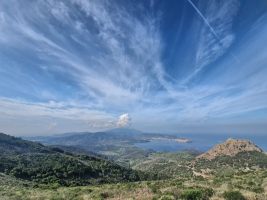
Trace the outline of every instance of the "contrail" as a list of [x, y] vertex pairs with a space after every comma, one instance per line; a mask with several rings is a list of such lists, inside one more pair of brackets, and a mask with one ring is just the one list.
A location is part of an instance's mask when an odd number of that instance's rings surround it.
[[207, 26], [208, 26], [210, 30], [216, 38], [218, 40], [221, 42], [219, 37], [216, 32], [205, 17], [201, 12], [191, 0], [187, 0], [199, 15], [203, 20]]
[[[210, 24], [209, 22], [197, 7], [191, 0], [187, 0], [190, 4], [195, 10], [202, 19], [204, 22], [208, 27], [216, 39], [217, 39], [219, 43], [223, 48], [223, 43], [222, 43], [220, 38], [219, 36], [214, 29]], [[231, 53], [230, 53], [234, 60], [238, 62], [240, 62], [238, 58], [234, 55]]]

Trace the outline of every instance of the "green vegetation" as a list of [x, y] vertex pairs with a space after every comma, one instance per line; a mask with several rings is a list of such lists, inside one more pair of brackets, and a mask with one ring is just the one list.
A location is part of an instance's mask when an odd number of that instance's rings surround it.
[[248, 169], [257, 168], [267, 168], [267, 155], [260, 152], [242, 152], [233, 157], [227, 156], [220, 156], [212, 160], [200, 159], [196, 162], [195, 167], [197, 169], [205, 169], [207, 168], [212, 169], [219, 172], [220, 170], [219, 165], [220, 167], [238, 169], [250, 168]]
[[189, 152], [179, 152], [177, 153], [153, 153], [148, 156], [149, 157], [138, 159], [133, 159], [131, 163], [131, 167], [134, 169], [143, 171], [147, 172], [152, 171], [157, 174], [159, 178], [164, 179], [174, 177], [192, 177], [193, 173], [193, 172], [190, 166], [191, 166], [191, 162], [195, 159], [195, 155]]
[[[178, 178], [163, 180], [116, 183], [93, 185], [73, 187], [57, 187], [51, 188], [50, 185], [39, 185], [36, 187], [31, 181], [18, 180], [11, 176], [5, 175], [0, 175], [0, 197], [4, 197], [9, 200], [22, 199], [52, 199], [61, 200], [65, 199], [74, 200], [90, 199], [94, 200], [109, 199], [127, 199], [150, 200], [168, 199], [181, 200], [193, 200], [197, 199], [204, 200], [228, 200], [223, 196], [230, 191], [238, 191], [248, 200], [266, 200], [266, 193], [262, 192], [262, 193], [247, 192], [246, 190], [240, 190], [233, 185], [229, 189], [229, 183], [234, 182], [242, 177], [242, 175], [233, 177], [231, 181], [219, 184], [213, 184], [213, 178], [201, 180], [194, 178], [190, 179]], [[256, 178], [262, 175], [262, 173], [255, 174]]]
[[206, 189], [193, 189], [185, 190], [181, 195], [181, 199], [186, 200], [207, 200], [211, 198], [209, 197], [212, 197], [214, 193], [213, 189], [209, 188], [204, 188]]
[[[58, 146], [48, 147], [38, 143], [27, 141], [1, 134], [0, 135], [0, 199], [6, 200], [29, 199], [81, 200], [88, 199], [112, 199], [165, 200], [267, 200], [267, 163], [266, 154], [256, 152], [240, 153], [233, 157], [225, 156], [220, 156], [213, 160], [197, 159], [195, 154], [190, 152], [162, 153], [145, 152], [137, 148], [128, 148], [125, 146], [119, 149], [115, 148], [113, 154], [119, 156], [112, 161], [105, 159], [106, 157], [81, 150], [75, 147], [62, 147]], [[121, 165], [114, 163], [114, 160], [118, 160]], [[81, 151], [82, 154], [76, 154]]]
[[105, 183], [117, 182], [126, 181], [137, 181], [147, 177], [141, 175], [145, 173], [139, 173], [130, 169], [127, 169], [113, 163], [99, 159], [87, 156], [69, 156], [58, 153], [54, 154], [41, 154], [19, 155], [12, 157], [6, 157], [0, 156], [0, 167], [1, 171], [7, 174], [12, 175], [18, 178], [33, 181], [39, 183], [45, 184], [68, 185], [83, 185]]
[[227, 192], [223, 192], [225, 193], [223, 195], [226, 200], [246, 200], [244, 196], [238, 191], [231, 191]]
[[0, 156], [0, 172], [2, 172], [20, 179], [32, 181], [41, 184], [50, 184], [54, 186], [62, 185], [67, 186], [84, 185], [93, 184], [135, 181], [146, 180], [153, 177], [141, 172], [126, 168], [107, 160], [85, 155], [77, 155], [65, 152], [60, 149], [54, 148], [48, 148], [40, 144], [19, 139], [1, 134], [1, 147], [2, 152]]

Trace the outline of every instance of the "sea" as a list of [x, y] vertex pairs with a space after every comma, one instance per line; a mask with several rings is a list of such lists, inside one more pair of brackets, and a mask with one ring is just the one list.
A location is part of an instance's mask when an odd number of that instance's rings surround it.
[[266, 135], [260, 134], [262, 135], [254, 135], [250, 134], [244, 135], [232, 135], [212, 134], [180, 134], [176, 135], [179, 138], [186, 138], [192, 141], [191, 143], [179, 143], [173, 140], [163, 140], [165, 139], [154, 140], [144, 143], [136, 143], [135, 146], [147, 150], [153, 150], [159, 152], [165, 152], [188, 151], [193, 151], [204, 152], [208, 150], [214, 146], [215, 145], [223, 142], [229, 138], [238, 139], [246, 139], [251, 141], [266, 152], [267, 152], [267, 133]]

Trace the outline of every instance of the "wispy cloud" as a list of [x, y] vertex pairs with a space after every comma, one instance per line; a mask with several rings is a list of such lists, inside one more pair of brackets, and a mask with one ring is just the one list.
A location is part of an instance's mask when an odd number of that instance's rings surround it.
[[[202, 71], [203, 68], [208, 65], [215, 61], [225, 53], [229, 48], [233, 42], [235, 37], [234, 33], [232, 29], [232, 25], [239, 8], [239, 0], [221, 1], [205, 1], [206, 8], [201, 11], [191, 0], [187, 0], [197, 13], [203, 21], [206, 26], [201, 26], [199, 42], [198, 47], [196, 54], [195, 69], [184, 81], [185, 83], [189, 81]], [[234, 61], [238, 61], [237, 60], [236, 56], [228, 52], [230, 56]]]
[[[25, 125], [23, 133], [27, 132], [44, 133], [53, 131], [64, 132], [68, 128], [72, 130], [95, 130], [103, 128], [112, 128], [130, 121], [129, 114], [122, 115], [121, 123], [117, 123], [117, 117], [123, 113], [131, 113], [132, 124], [138, 128], [147, 127], [155, 131], [160, 127], [170, 127], [182, 123], [198, 123], [222, 120], [239, 116], [239, 121], [243, 117], [267, 108], [266, 101], [266, 84], [262, 81], [266, 75], [266, 48], [261, 45], [266, 39], [266, 16], [256, 23], [251, 25], [251, 31], [238, 38], [239, 43], [234, 44], [238, 34], [232, 30], [240, 7], [238, 0], [224, 1], [201, 1], [197, 4], [190, 0], [186, 1], [190, 17], [184, 14], [182, 18], [187, 21], [182, 24], [186, 27], [186, 34], [182, 35], [183, 27], [179, 28], [180, 35], [189, 39], [179, 42], [166, 42], [166, 33], [162, 26], [165, 15], [155, 11], [157, 1], [150, 1], [148, 5], [149, 11], [142, 3], [135, 6], [129, 1], [119, 4], [112, 1], [92, 0], [79, 0], [57, 1], [53, 0], [26, 2], [15, 0], [13, 1], [0, 1], [0, 73], [1, 77], [0, 112], [7, 119], [0, 118], [1, 127], [16, 132], [10, 124]], [[194, 58], [184, 65], [179, 65], [174, 73], [162, 55], [168, 54], [174, 45], [181, 45], [181, 49], [185, 49], [182, 55], [177, 55], [181, 61], [185, 57]], [[37, 124], [34, 131], [30, 131], [32, 121]], [[192, 40], [192, 45], [188, 47], [187, 41]], [[239, 58], [238, 64], [233, 55]], [[175, 73], [181, 73], [178, 79]], [[260, 120], [267, 118], [265, 114]], [[65, 122], [68, 127], [62, 127]]]
[[202, 13], [197, 7], [191, 0], [187, 0], [192, 6], [203, 20], [210, 30], [214, 36], [218, 41], [219, 43], [220, 41], [220, 39], [219, 34], [218, 36], [216, 32], [209, 22]]
[[[141, 21], [132, 16], [122, 8], [114, 6], [111, 2], [105, 1], [80, 1], [78, 0], [69, 2], [77, 6], [86, 14], [82, 16], [84, 20], [79, 20], [77, 16], [70, 17], [71, 13], [66, 4], [52, 1], [39, 2], [33, 5], [36, 9], [29, 13], [25, 14], [23, 10], [18, 11], [18, 15], [10, 14], [8, 20], [12, 23], [6, 27], [6, 32], [2, 33], [2, 36], [8, 44], [14, 46], [21, 43], [23, 49], [34, 50], [33, 54], [48, 64], [47, 69], [53, 71], [51, 64], [56, 62], [61, 71], [76, 79], [80, 79], [79, 86], [90, 95], [88, 96], [97, 97], [101, 95], [103, 100], [117, 102], [129, 102], [134, 101], [139, 98], [153, 87], [157, 81], [155, 74], [155, 66], [160, 56], [160, 40], [158, 31], [155, 23], [155, 19], [145, 15]], [[71, 39], [61, 34], [56, 26], [50, 21], [56, 18], [55, 24], [60, 23], [72, 32], [73, 30], [73, 38], [80, 38], [77, 45], [77, 40], [71, 41]], [[80, 29], [84, 31], [82, 35], [71, 28], [73, 24], [79, 24]], [[45, 36], [43, 27], [36, 27], [36, 23], [42, 23], [38, 25], [48, 27], [48, 31]], [[86, 45], [82, 52], [79, 52], [81, 42]], [[13, 9], [19, 9], [20, 3], [16, 2]], [[34, 16], [32, 20], [28, 20], [28, 15]], [[86, 26], [84, 19], [89, 21], [89, 25]], [[50, 15], [44, 15], [48, 11]], [[18, 36], [21, 32], [23, 36]], [[95, 28], [95, 32], [91, 31]]]

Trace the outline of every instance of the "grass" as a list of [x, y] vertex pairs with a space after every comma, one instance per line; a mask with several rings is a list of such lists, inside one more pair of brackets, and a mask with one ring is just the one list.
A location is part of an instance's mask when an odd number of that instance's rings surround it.
[[[250, 172], [235, 174], [229, 179], [222, 177], [215, 177], [207, 179], [199, 179], [198, 177], [192, 178], [177, 178], [155, 181], [147, 181], [127, 183], [107, 184], [89, 186], [67, 187], [62, 187], [40, 186], [36, 187], [33, 183], [25, 181], [19, 181], [9, 176], [1, 174], [0, 177], [0, 199], [15, 200], [20, 199], [24, 199], [28, 200], [32, 199], [41, 200], [51, 199], [60, 200], [83, 200], [90, 199], [94, 200], [109, 199], [133, 199], [144, 200], [167, 199], [181, 199], [186, 195], [200, 195], [201, 191], [207, 191], [212, 188], [213, 194], [211, 198], [213, 200], [223, 200], [225, 192], [234, 191], [240, 191], [247, 200], [266, 200], [267, 194], [267, 170], [258, 170]], [[252, 183], [262, 189], [258, 190], [249, 187]]]

